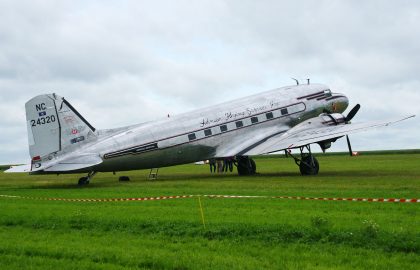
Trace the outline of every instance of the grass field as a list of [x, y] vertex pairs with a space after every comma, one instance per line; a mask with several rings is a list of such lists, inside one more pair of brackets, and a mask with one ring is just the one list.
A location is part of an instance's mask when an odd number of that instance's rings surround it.
[[[233, 269], [420, 269], [420, 203], [380, 203], [333, 201], [312, 201], [262, 198], [220, 199], [201, 197], [205, 222], [203, 227], [198, 197], [172, 200], [127, 202], [70, 202], [0, 197], [0, 269]], [[131, 178], [131, 182], [118, 182], [117, 177], [124, 174], [98, 174], [87, 187], [80, 188], [75, 184], [80, 175], [63, 175], [33, 176], [0, 173], [0, 194], [47, 198], [120, 198], [194, 194], [276, 195], [328, 197], [420, 198], [420, 153], [409, 154], [345, 156], [319, 156], [320, 174], [315, 177], [299, 176], [297, 167], [291, 159], [277, 158], [256, 158], [258, 175], [251, 177], [240, 177], [235, 174], [211, 175], [208, 166], [186, 165], [160, 169], [158, 180], [147, 180], [148, 170], [123, 173]]]

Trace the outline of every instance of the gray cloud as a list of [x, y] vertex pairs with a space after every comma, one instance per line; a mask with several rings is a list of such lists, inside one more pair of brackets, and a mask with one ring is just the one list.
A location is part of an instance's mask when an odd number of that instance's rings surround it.
[[[407, 114], [419, 114], [420, 95], [419, 62], [420, 4], [416, 1], [232, 1], [46, 1], [0, 1], [0, 110], [1, 116], [0, 163], [23, 162], [27, 159], [26, 132], [24, 104], [30, 98], [41, 93], [54, 92], [65, 97], [93, 124], [100, 128], [121, 126], [164, 117], [167, 113], [174, 114], [292, 83], [290, 77], [311, 78], [313, 82], [326, 83], [334, 90], [347, 94], [353, 104], [362, 103], [362, 110], [357, 117], [359, 121], [384, 119]], [[351, 136], [354, 143], [359, 149], [419, 148], [418, 120], [411, 121], [382, 131]], [[346, 147], [340, 142], [333, 149], [342, 150]]]

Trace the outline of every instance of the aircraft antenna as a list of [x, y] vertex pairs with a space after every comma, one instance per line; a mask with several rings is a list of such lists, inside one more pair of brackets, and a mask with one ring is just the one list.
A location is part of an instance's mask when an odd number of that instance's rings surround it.
[[308, 86], [310, 83], [310, 79], [308, 77], [307, 82]]
[[293, 78], [290, 78], [296, 81], [296, 85], [299, 85], [299, 81], [297, 79]]

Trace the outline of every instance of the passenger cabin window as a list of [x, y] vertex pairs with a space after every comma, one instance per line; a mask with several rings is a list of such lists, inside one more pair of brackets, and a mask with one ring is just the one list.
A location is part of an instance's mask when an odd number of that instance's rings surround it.
[[192, 133], [188, 135], [189, 142], [190, 141], [197, 139], [196, 138], [196, 137], [195, 133]]
[[258, 117], [252, 117], [251, 120], [252, 125], [253, 124], [258, 123]]
[[268, 112], [267, 114], [266, 112], [266, 118], [268, 119], [272, 119], [273, 117], [273, 113], [272, 112]]
[[283, 108], [282, 110], [281, 108], [281, 114], [283, 115], [287, 115], [288, 113], [288, 109], [287, 108]]
[[212, 133], [211, 129], [208, 129], [204, 130], [205, 137], [206, 136], [211, 136], [212, 134]]
[[221, 125], [220, 128], [221, 132], [226, 132], [228, 130], [226, 125]]
[[238, 121], [235, 123], [237, 128], [239, 128], [243, 127], [243, 122], [242, 121]]

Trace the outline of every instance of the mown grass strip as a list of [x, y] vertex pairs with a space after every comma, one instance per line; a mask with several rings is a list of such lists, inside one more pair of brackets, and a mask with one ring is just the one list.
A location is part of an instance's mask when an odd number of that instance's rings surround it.
[[[210, 174], [208, 166], [186, 165], [160, 169], [159, 180], [147, 181], [148, 171], [124, 172], [131, 178], [130, 182], [120, 183], [112, 173], [98, 174], [89, 185], [82, 188], [77, 186], [78, 175], [36, 175], [30, 176], [0, 173], [0, 194], [18, 195], [23, 197], [81, 199], [85, 198], [118, 199], [104, 203], [78, 201], [68, 202], [53, 200], [25, 200], [14, 198], [0, 198], [0, 269], [132, 269], [136, 268], [171, 269], [417, 269], [420, 264], [419, 248], [420, 238], [420, 203], [365, 203], [356, 199], [379, 198], [420, 198], [420, 179], [419, 154], [364, 155], [357, 157], [318, 155], [321, 166], [320, 174], [315, 177], [301, 177], [292, 160], [281, 158], [257, 158], [257, 175], [250, 177], [240, 177], [234, 174]], [[140, 201], [120, 199], [159, 197], [163, 194], [232, 194], [240, 196], [257, 195], [263, 199], [240, 198], [229, 199], [200, 197], [207, 224], [204, 230], [196, 200], [154, 200]], [[281, 194], [290, 199], [271, 199], [272, 194]], [[336, 198], [353, 198], [354, 203]], [[309, 200], [293, 199], [297, 195]]]

